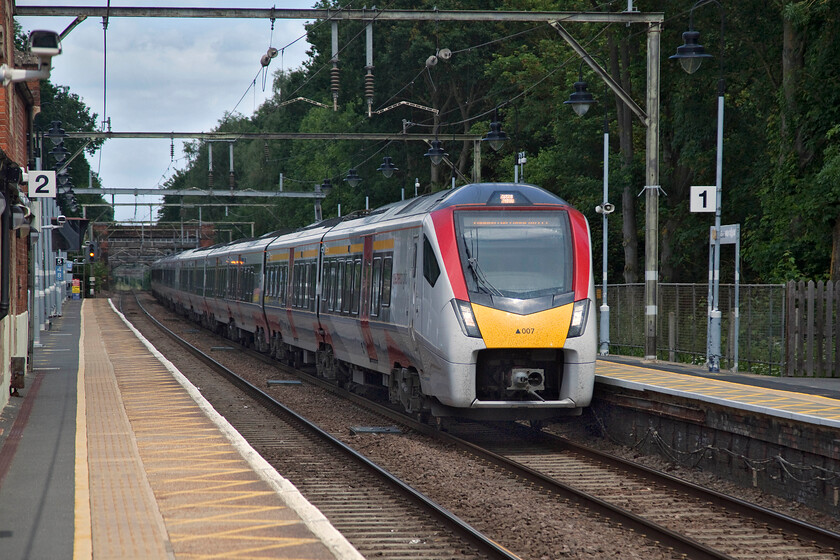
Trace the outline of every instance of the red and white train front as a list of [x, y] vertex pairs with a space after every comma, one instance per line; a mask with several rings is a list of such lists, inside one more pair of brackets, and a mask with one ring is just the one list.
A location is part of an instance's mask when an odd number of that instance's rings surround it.
[[566, 414], [576, 414], [591, 402], [597, 346], [594, 293], [589, 228], [584, 216], [550, 193], [531, 185], [495, 185], [470, 191], [470, 196], [461, 200], [456, 192], [424, 220], [424, 247], [418, 260], [425, 280], [418, 279], [414, 326], [423, 363], [421, 382], [424, 392], [435, 396], [433, 415], [458, 414], [495, 419], [510, 418], [540, 419]]

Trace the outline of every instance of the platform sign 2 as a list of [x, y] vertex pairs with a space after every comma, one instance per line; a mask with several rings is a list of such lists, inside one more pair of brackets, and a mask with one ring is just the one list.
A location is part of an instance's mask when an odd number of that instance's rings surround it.
[[699, 212], [716, 212], [716, 186], [690, 186], [690, 210], [692, 213]]
[[57, 189], [56, 172], [52, 170], [42, 170], [38, 171], [32, 171], [28, 172], [28, 179], [29, 189], [28, 198], [55, 198], [57, 194]]

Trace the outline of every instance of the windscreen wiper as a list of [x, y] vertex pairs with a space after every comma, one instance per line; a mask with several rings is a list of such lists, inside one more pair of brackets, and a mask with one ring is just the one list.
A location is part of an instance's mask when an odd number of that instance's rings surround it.
[[482, 289], [486, 292], [492, 295], [503, 297], [503, 294], [487, 279], [476, 258], [472, 257], [468, 248], [466, 248], [467, 260], [470, 269], [478, 287]]

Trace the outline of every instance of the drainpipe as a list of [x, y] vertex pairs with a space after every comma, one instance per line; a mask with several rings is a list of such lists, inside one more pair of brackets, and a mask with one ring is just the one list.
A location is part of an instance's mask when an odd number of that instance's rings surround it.
[[10, 210], [8, 200], [6, 200], [5, 207], [0, 218], [0, 321], [8, 315], [10, 307], [10, 280], [9, 276], [10, 272], [10, 241], [9, 237], [10, 229]]

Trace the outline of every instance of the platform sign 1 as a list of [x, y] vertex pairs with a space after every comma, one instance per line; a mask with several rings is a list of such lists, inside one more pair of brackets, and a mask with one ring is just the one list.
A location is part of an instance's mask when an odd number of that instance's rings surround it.
[[57, 194], [57, 189], [56, 172], [51, 170], [41, 170], [39, 171], [32, 171], [28, 172], [29, 198], [55, 198]]
[[692, 213], [711, 212], [716, 212], [716, 186], [690, 186], [690, 210]]

